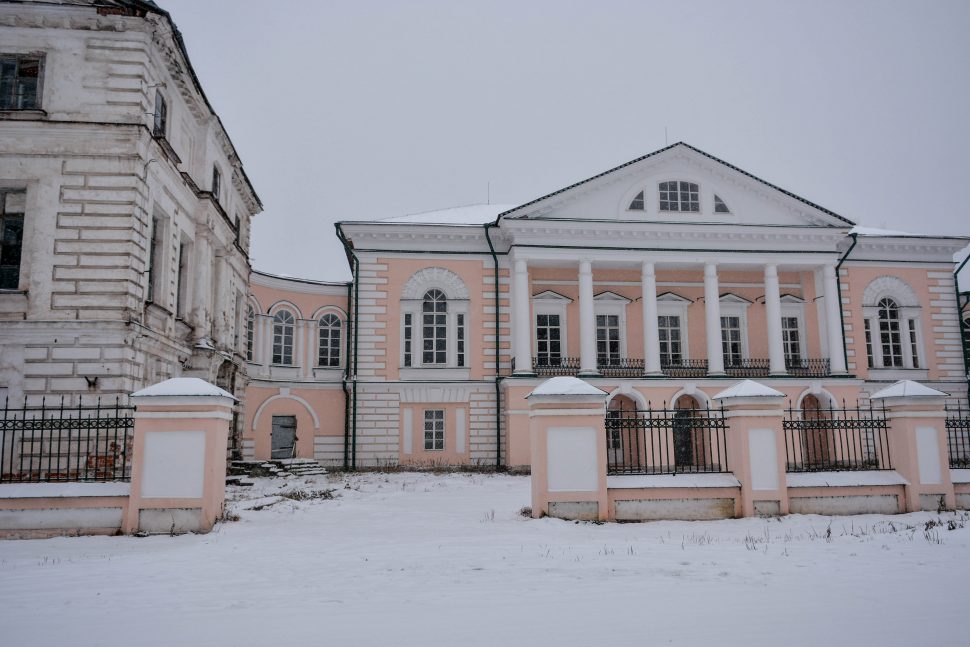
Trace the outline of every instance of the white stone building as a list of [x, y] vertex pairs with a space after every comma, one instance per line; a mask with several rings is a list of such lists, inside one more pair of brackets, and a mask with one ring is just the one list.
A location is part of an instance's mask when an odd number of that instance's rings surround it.
[[248, 256], [250, 220], [262, 207], [232, 143], [195, 77], [180, 35], [168, 13], [149, 2], [120, 0], [91, 2], [0, 2], [0, 227], [4, 233], [0, 269], [0, 393], [13, 401], [62, 394], [70, 397], [128, 393], [168, 377], [188, 375], [201, 377], [243, 396], [245, 388], [244, 319], [250, 269]]

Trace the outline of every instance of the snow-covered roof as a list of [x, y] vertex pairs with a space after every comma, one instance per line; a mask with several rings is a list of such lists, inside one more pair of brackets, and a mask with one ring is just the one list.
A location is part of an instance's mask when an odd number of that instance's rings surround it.
[[734, 398], [743, 397], [784, 397], [784, 394], [772, 388], [751, 380], [745, 380], [715, 395], [714, 399]]
[[385, 218], [379, 222], [394, 223], [434, 224], [467, 225], [480, 225], [495, 221], [498, 215], [513, 208], [517, 205], [501, 204], [472, 204], [445, 209]]
[[947, 396], [948, 394], [911, 380], [901, 380], [888, 387], [885, 388], [872, 395], [870, 399], [880, 399], [894, 397], [930, 396], [934, 397]]
[[189, 377], [172, 378], [133, 393], [131, 397], [202, 396], [216, 396], [236, 399], [230, 393], [199, 378]]
[[576, 377], [566, 376], [560, 376], [549, 379], [541, 384], [528, 395], [544, 396], [557, 395], [580, 395], [584, 396], [595, 395], [607, 395], [605, 392]]

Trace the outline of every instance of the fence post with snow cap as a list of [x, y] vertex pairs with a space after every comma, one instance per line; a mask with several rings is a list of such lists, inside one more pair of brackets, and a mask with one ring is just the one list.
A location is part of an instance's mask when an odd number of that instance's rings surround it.
[[790, 511], [786, 477], [785, 442], [783, 431], [784, 412], [783, 408], [784, 394], [752, 380], [745, 380], [713, 396], [722, 405], [727, 426], [727, 447], [729, 466], [741, 485], [741, 491], [739, 516], [752, 516], [756, 514], [785, 515]]
[[946, 509], [954, 509], [956, 503], [948, 456], [948, 441], [946, 427], [945, 393], [909, 380], [902, 380], [873, 394], [870, 399], [884, 404], [889, 425], [888, 441], [894, 469], [908, 482], [905, 488], [905, 508], [907, 512], [939, 509], [941, 501]]
[[135, 407], [133, 453], [130, 494], [123, 530], [127, 533], [209, 532], [219, 516], [225, 499], [226, 454], [229, 430], [235, 398], [227, 392], [198, 378], [173, 378], [132, 394], [131, 399]]
[[607, 487], [607, 450], [605, 423], [607, 393], [578, 378], [562, 376], [546, 380], [528, 395], [530, 427], [531, 461], [532, 515], [537, 518], [546, 515], [568, 519], [605, 520], [609, 518]]

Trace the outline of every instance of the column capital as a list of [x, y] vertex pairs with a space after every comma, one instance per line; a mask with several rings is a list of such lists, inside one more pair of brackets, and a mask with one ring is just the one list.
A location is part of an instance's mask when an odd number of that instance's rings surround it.
[[655, 263], [652, 261], [643, 261], [641, 265], [641, 272], [643, 276], [651, 275], [655, 275]]
[[717, 276], [717, 264], [714, 262], [706, 262], [705, 265], [705, 276]]

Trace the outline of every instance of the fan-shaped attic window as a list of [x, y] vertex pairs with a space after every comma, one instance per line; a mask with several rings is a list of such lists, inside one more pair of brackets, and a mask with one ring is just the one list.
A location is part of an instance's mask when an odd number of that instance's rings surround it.
[[726, 204], [719, 196], [715, 194], [714, 197], [714, 213], [731, 213], [730, 210]]
[[640, 191], [633, 199], [630, 204], [628, 208], [630, 210], [644, 210], [644, 191]]
[[697, 184], [683, 181], [669, 181], [659, 183], [660, 205], [660, 211], [685, 212], [699, 212], [699, 190]]

